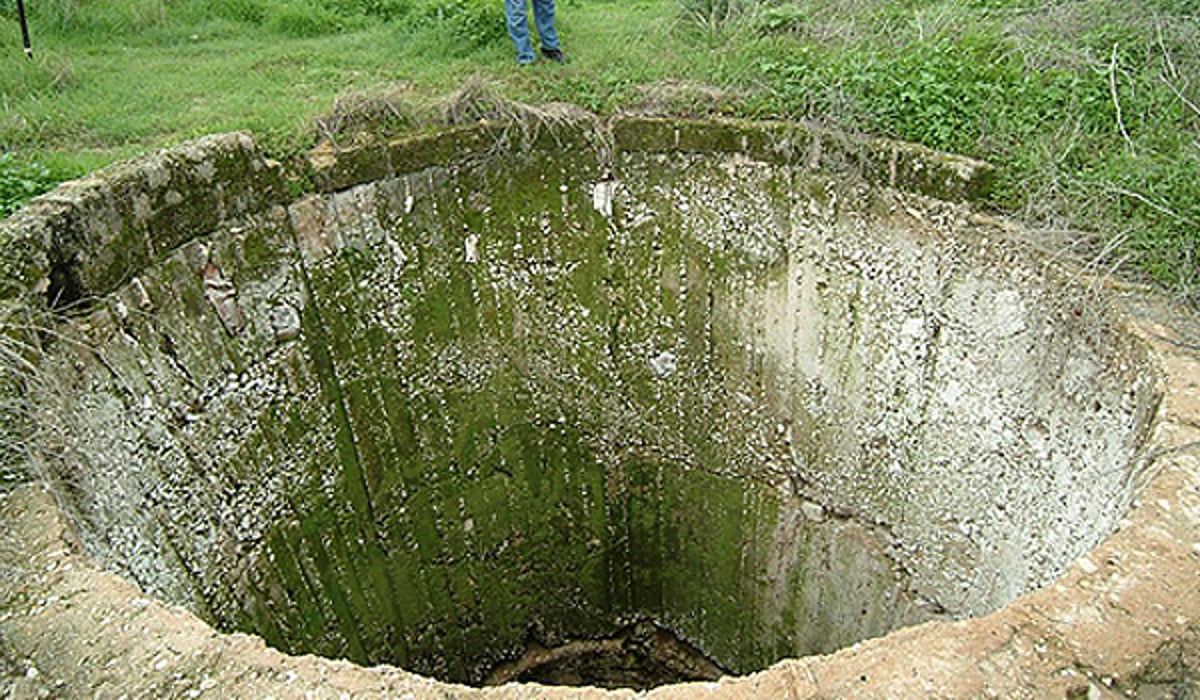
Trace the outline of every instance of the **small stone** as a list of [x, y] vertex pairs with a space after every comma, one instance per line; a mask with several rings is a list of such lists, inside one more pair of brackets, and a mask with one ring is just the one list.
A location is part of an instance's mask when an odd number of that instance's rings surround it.
[[227, 278], [221, 268], [210, 261], [204, 265], [201, 271], [205, 293], [207, 298], [214, 308], [229, 337], [237, 336], [245, 326], [246, 321], [237, 299], [237, 289], [231, 280]]
[[662, 379], [668, 378], [676, 372], [677, 368], [677, 359], [674, 353], [668, 350], [662, 352], [648, 360], [649, 365], [652, 371], [657, 378]]
[[139, 308], [143, 311], [149, 311], [153, 309], [153, 304], [148, 292], [139, 277], [135, 277], [130, 281], [130, 286], [137, 302]]
[[296, 308], [289, 304], [283, 304], [272, 308], [270, 318], [274, 336], [275, 342], [285, 342], [293, 340], [299, 336], [301, 331], [300, 315]]
[[800, 506], [801, 513], [809, 520], [813, 522], [823, 522], [825, 519], [825, 510], [820, 504], [809, 501], [803, 501]]
[[477, 234], [473, 233], [466, 237], [464, 244], [464, 248], [465, 262], [471, 264], [478, 263], [479, 259], [479, 243], [480, 239]]
[[1094, 574], [1098, 571], [1098, 567], [1086, 557], [1081, 557], [1077, 562], [1081, 570], [1088, 575]]
[[611, 219], [613, 214], [613, 199], [615, 191], [615, 182], [610, 180], [602, 180], [594, 184], [593, 189], [593, 208], [599, 213], [606, 218]]

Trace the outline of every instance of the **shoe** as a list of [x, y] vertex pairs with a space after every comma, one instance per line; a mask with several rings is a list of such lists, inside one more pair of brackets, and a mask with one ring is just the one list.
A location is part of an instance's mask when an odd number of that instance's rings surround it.
[[542, 48], [541, 53], [549, 60], [556, 63], [564, 64], [568, 62], [566, 57], [560, 49], [552, 49]]

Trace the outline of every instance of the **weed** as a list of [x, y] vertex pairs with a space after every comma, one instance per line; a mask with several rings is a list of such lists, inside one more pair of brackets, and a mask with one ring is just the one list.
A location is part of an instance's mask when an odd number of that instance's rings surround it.
[[[5, 59], [4, 71], [0, 75], [0, 104], [13, 100], [21, 100], [42, 97], [51, 99], [76, 86], [77, 81], [71, 61], [55, 53], [50, 53], [40, 50], [35, 52], [33, 61], [18, 57], [15, 50], [10, 58]], [[20, 46], [20, 41], [16, 32], [0, 31], [0, 42], [12, 47]], [[0, 24], [0, 30], [5, 29], [5, 25]]]
[[759, 31], [765, 34], [798, 33], [812, 21], [807, 8], [797, 4], [789, 4], [771, 5], [763, 9], [759, 17], [758, 25]]
[[438, 26], [448, 31], [452, 41], [446, 46], [450, 52], [460, 55], [466, 50], [502, 41], [507, 37], [502, 3], [485, 0], [423, 0], [418, 12], [424, 23]]
[[189, 11], [198, 15], [207, 15], [254, 26], [261, 25], [266, 21], [269, 10], [269, 6], [266, 0], [196, 0]]
[[673, 81], [669, 80], [635, 88], [640, 97], [636, 102], [636, 111], [649, 114], [671, 115], [693, 117], [707, 116], [722, 113], [741, 96], [731, 91], [718, 89], [710, 86], [682, 81]]
[[415, 0], [322, 0], [322, 7], [327, 11], [335, 13], [345, 18], [349, 18], [358, 16], [386, 22], [395, 22], [405, 19], [413, 12], [415, 5]]
[[318, 5], [297, 2], [295, 3], [279, 3], [269, 7], [263, 25], [274, 33], [284, 36], [298, 38], [315, 37], [339, 32], [346, 26], [343, 17], [332, 11]]
[[397, 83], [363, 91], [354, 91], [338, 96], [330, 112], [316, 118], [315, 123], [320, 139], [335, 144], [343, 138], [352, 139], [359, 135], [381, 135], [416, 127], [422, 120], [423, 105], [420, 97], [409, 83]]
[[685, 29], [702, 39], [710, 48], [719, 46], [729, 41], [734, 37], [756, 27], [759, 22], [760, 2], [756, 0], [677, 0], [682, 24]]
[[36, 162], [18, 163], [11, 154], [0, 154], [0, 216], [8, 216], [34, 196], [48, 191], [56, 185], [59, 179], [54, 177], [48, 167]]
[[[991, 204], [1051, 226], [1088, 230], [1081, 250], [1109, 256], [1111, 264], [1133, 265], [1192, 300], [1198, 300], [1196, 263], [1200, 221], [1194, 211], [1199, 113], [1194, 75], [1200, 74], [1196, 20], [1168, 24], [1102, 0], [1047, 7], [1021, 2], [974, 2], [968, 6], [879, 4], [860, 21], [877, 23], [868, 40], [851, 42], [813, 32], [817, 14], [806, 5], [779, 15], [759, 43], [758, 76], [769, 91], [746, 102], [750, 111], [760, 114], [782, 114], [821, 121], [845, 129], [859, 129], [988, 159], [1001, 167]], [[764, 43], [779, 50], [762, 51]]]
[[522, 104], [505, 98], [493, 83], [476, 76], [466, 82], [463, 87], [440, 102], [436, 108], [440, 125], [457, 125], [487, 121], [504, 127], [498, 132], [493, 148], [500, 151], [509, 151], [515, 145], [527, 149], [542, 133], [549, 133], [552, 137], [558, 128], [585, 122], [593, 133], [600, 133], [598, 120], [595, 115], [570, 104], [554, 103], [539, 107]]

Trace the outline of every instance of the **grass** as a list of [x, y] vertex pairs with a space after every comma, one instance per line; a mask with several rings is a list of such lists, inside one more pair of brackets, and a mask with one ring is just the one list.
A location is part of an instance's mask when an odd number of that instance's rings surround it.
[[[474, 76], [496, 86], [505, 97], [533, 103], [567, 100], [603, 115], [648, 102], [684, 111], [718, 111], [739, 116], [806, 119], [849, 130], [890, 136], [988, 159], [1000, 166], [999, 184], [990, 205], [1044, 231], [1048, 245], [1066, 246], [1098, 265], [1148, 277], [1192, 303], [1200, 303], [1200, 6], [1196, 0], [1075, 0], [1051, 4], [1014, 0], [559, 0], [559, 30], [572, 63], [515, 69], [498, 2], [487, 0], [55, 0], [30, 7], [36, 59], [24, 60], [13, 10], [0, 8], [0, 187], [0, 206], [105, 163], [214, 131], [249, 129], [276, 155], [295, 153], [319, 137], [318, 119], [358, 96], [402, 93], [418, 100], [448, 94]], [[703, 85], [706, 89], [655, 90], [662, 85]]]
[[45, 327], [36, 319], [37, 313], [29, 310], [20, 302], [11, 298], [0, 299], [0, 492], [9, 485], [21, 481], [34, 458], [36, 449], [29, 437], [36, 418], [30, 414], [31, 408], [27, 399], [27, 392], [33, 383], [38, 381], [37, 362], [40, 356], [40, 349], [37, 345], [36, 336], [39, 329]]

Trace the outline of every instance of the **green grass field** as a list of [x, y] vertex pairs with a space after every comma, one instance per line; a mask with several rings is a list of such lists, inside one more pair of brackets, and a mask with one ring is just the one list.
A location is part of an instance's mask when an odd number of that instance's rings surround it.
[[988, 159], [1001, 168], [991, 206], [1037, 227], [1049, 248], [1068, 250], [1099, 269], [1148, 276], [1182, 299], [1200, 303], [1200, 4], [1195, 0], [1078, 0], [1054, 4], [1009, 0], [559, 0], [559, 31], [571, 63], [517, 69], [504, 28], [500, 0], [26, 0], [34, 45], [33, 61], [22, 54], [15, 0], [0, 1], [0, 214], [59, 181], [124, 158], [211, 132], [248, 128], [275, 154], [286, 157], [316, 142], [319, 119], [346, 101], [387, 94], [417, 104], [450, 93], [469, 79], [483, 79], [506, 97], [531, 103], [570, 101], [602, 114], [651, 102], [663, 110], [811, 120], [837, 128], [898, 138]]

